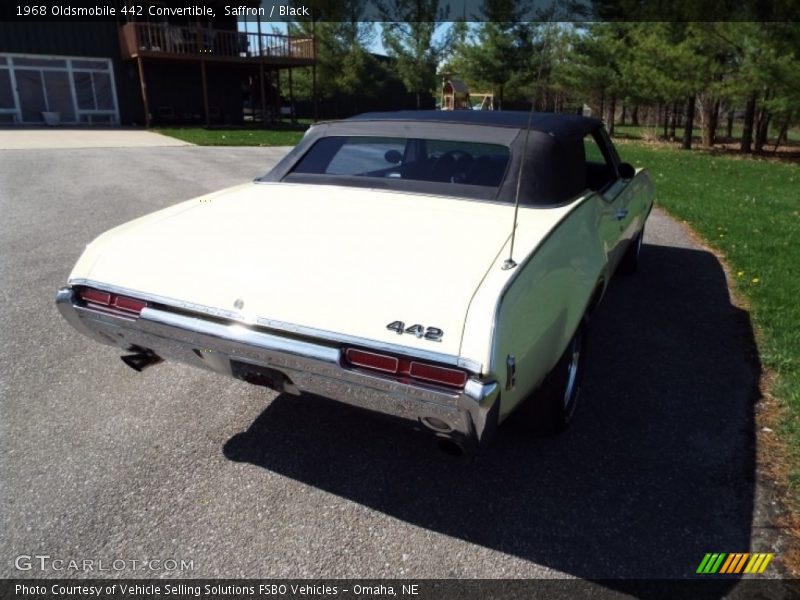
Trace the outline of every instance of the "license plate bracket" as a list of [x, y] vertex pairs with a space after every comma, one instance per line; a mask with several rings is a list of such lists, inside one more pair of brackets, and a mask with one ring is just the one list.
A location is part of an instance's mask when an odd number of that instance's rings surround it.
[[262, 386], [280, 392], [286, 391], [286, 385], [288, 378], [281, 372], [269, 367], [239, 361], [231, 360], [231, 367], [232, 375], [236, 378], [252, 384]]

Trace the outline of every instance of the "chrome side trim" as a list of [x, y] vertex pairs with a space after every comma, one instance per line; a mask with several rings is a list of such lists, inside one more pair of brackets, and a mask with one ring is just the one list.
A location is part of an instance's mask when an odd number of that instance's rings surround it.
[[342, 363], [341, 346], [334, 340], [302, 340], [264, 331], [237, 322], [223, 323], [152, 307], [144, 308], [138, 319], [124, 319], [83, 306], [77, 299], [73, 288], [60, 289], [56, 297], [56, 304], [63, 317], [79, 332], [101, 343], [127, 350], [134, 348], [149, 350], [161, 358], [174, 360], [230, 376], [234, 375], [231, 360], [278, 371], [290, 380], [284, 391], [297, 394], [304, 392], [315, 394], [417, 423], [426, 423], [426, 418], [434, 417], [448, 425], [448, 433], [439, 433], [468, 446], [481, 446], [490, 441], [496, 428], [499, 409], [499, 386], [493, 381], [481, 381], [476, 376], [468, 380], [463, 391], [449, 390], [431, 385], [405, 383], [360, 370], [345, 368]]
[[[448, 354], [427, 350], [414, 348], [300, 325], [267, 318], [260, 317], [255, 320], [257, 325], [276, 331], [312, 338], [318, 338], [348, 344], [366, 347], [402, 355], [412, 356], [422, 359], [460, 367], [476, 375], [484, 374], [483, 366], [480, 362]], [[85, 278], [75, 278], [68, 281], [71, 286], [80, 285], [91, 287], [112, 293], [130, 296], [147, 301], [187, 311], [229, 320], [248, 326], [253, 325], [252, 317], [245, 317], [242, 313], [212, 307], [113, 285]]]

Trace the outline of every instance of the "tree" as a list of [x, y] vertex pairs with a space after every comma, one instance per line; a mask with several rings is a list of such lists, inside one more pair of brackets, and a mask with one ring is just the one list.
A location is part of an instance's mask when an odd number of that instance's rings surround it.
[[382, 41], [389, 55], [395, 59], [395, 67], [407, 90], [416, 94], [417, 108], [421, 108], [421, 98], [423, 94], [430, 95], [438, 85], [437, 76], [438, 66], [450, 46], [450, 36], [437, 35], [447, 15], [446, 11], [438, 8], [438, 0], [391, 0], [378, 6], [380, 13], [385, 22], [382, 25]]
[[605, 118], [609, 131], [613, 134], [614, 118], [616, 102], [625, 87], [621, 67], [621, 59], [625, 54], [621, 41], [625, 34], [625, 24], [613, 23], [598, 23], [591, 24], [580, 30], [573, 36], [571, 43], [571, 60], [559, 61], [555, 74], [555, 80], [560, 87], [573, 90], [579, 96], [591, 103], [596, 98], [599, 105], [601, 118]]
[[661, 104], [664, 108], [664, 126], [666, 135], [667, 125], [666, 113], [671, 104], [674, 120], [682, 105], [684, 117], [682, 147], [689, 150], [692, 145], [695, 107], [698, 93], [703, 87], [707, 70], [703, 61], [707, 59], [698, 53], [697, 40], [687, 23], [641, 23], [632, 27], [628, 33], [626, 54], [620, 69], [625, 78], [624, 89], [636, 90], [636, 96], [640, 99], [650, 98], [652, 102]]
[[465, 36], [466, 31], [463, 27], [454, 30], [455, 34], [454, 52], [457, 56], [454, 62], [458, 67], [457, 71], [469, 83], [484, 89], [489, 88], [495, 96], [498, 108], [502, 106], [506, 90], [510, 87], [518, 90], [531, 80], [529, 58], [532, 53], [531, 33], [530, 24], [521, 22], [521, 18], [524, 13], [523, 5], [513, 0], [484, 0], [480, 9], [483, 20], [477, 26], [472, 36]]
[[790, 125], [798, 120], [797, 107], [800, 100], [800, 49], [800, 27], [795, 23], [761, 23], [759, 29], [760, 36], [755, 38], [761, 43], [755, 44], [759, 51], [752, 54], [752, 79], [758, 88], [753, 92], [756, 99], [754, 152], [762, 152], [767, 142], [770, 125], [775, 122], [778, 127], [776, 147], [787, 133]]
[[[326, 20], [320, 21], [315, 20], [292, 23], [288, 26], [291, 35], [315, 36], [316, 66], [316, 86], [318, 95], [334, 99], [335, 111], [338, 117], [338, 98], [343, 95], [370, 93], [371, 87], [363, 85], [365, 81], [370, 81], [379, 67], [374, 58], [367, 50], [373, 40], [374, 34], [371, 24], [363, 22], [362, 18], [366, 0], [340, 0], [334, 7], [326, 5], [312, 8], [312, 15]], [[310, 80], [309, 73], [299, 75], [298, 87], [302, 96], [311, 97], [313, 84]]]

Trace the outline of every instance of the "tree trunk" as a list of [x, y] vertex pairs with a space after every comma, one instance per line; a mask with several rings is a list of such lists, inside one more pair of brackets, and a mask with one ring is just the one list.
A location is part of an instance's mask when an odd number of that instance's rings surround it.
[[416, 106], [418, 110], [419, 110], [421, 106], [421, 102], [420, 93], [418, 90], [416, 93]]
[[759, 115], [756, 133], [755, 145], [754, 149], [756, 153], [761, 153], [764, 147], [767, 143], [769, 126], [771, 119], [771, 114], [769, 110], [765, 108], [762, 108]]
[[702, 142], [704, 146], [709, 148], [713, 146], [715, 142], [720, 100], [713, 100], [706, 98], [703, 104], [703, 123]]
[[732, 139], [733, 135], [734, 111], [735, 110], [729, 110], [727, 115], [726, 137], [728, 140]]
[[631, 117], [631, 121], [633, 126], [638, 126], [640, 125], [639, 120], [639, 108], [638, 104], [633, 106]]
[[719, 125], [719, 121], [721, 105], [721, 101], [717, 99], [714, 105], [714, 108], [712, 114], [711, 139], [711, 145], [715, 144], [717, 140], [717, 133]]
[[790, 118], [787, 118], [782, 125], [777, 137], [774, 149], [773, 150], [773, 154], [776, 153], [778, 148], [782, 142], [788, 138], [788, 130], [790, 122]]
[[670, 130], [668, 138], [670, 141], [674, 141], [676, 138], [676, 134], [677, 124], [680, 118], [680, 105], [677, 101], [672, 104], [672, 112], [670, 124]]
[[[755, 142], [754, 149], [756, 153], [762, 152], [764, 147], [767, 143], [769, 125], [771, 118], [771, 113], [767, 107], [763, 105], [758, 112], [755, 131]], [[764, 100], [766, 101], [770, 100], [773, 95], [770, 90], [767, 90], [764, 95]]]
[[609, 105], [607, 120], [607, 130], [609, 135], [612, 136], [614, 135], [615, 123], [616, 101], [616, 96], [612, 96], [610, 100]]
[[622, 104], [621, 111], [620, 123], [621, 127], [626, 125], [626, 108], [625, 104]]
[[665, 140], [669, 138], [669, 134], [668, 130], [669, 124], [669, 105], [665, 102], [661, 107], [663, 122], [663, 126], [664, 138]]
[[711, 130], [712, 112], [714, 103], [707, 97], [701, 100], [701, 117], [702, 125], [701, 140], [702, 146], [707, 148], [713, 146]]
[[754, 94], [747, 102], [745, 110], [743, 130], [740, 146], [740, 152], [748, 154], [752, 152], [753, 127], [755, 115], [756, 95]]
[[692, 95], [687, 98], [686, 106], [686, 110], [684, 122], [684, 130], [682, 144], [682, 149], [690, 150], [692, 148], [693, 126], [696, 96]]
[[600, 96], [600, 100], [598, 116], [601, 120], [604, 114], [605, 96], [605, 95], [604, 91], [601, 91]]

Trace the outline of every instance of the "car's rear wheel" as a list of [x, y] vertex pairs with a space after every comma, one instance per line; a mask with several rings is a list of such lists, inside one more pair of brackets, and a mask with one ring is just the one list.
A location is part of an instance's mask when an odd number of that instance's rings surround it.
[[626, 275], [633, 275], [638, 269], [640, 253], [643, 240], [643, 229], [633, 241], [630, 244], [620, 262], [618, 269], [619, 273]]
[[586, 324], [584, 319], [568, 344], [565, 350], [554, 367], [531, 397], [526, 402], [527, 417], [535, 431], [547, 434], [554, 434], [564, 430], [573, 418], [580, 398], [582, 370]]

